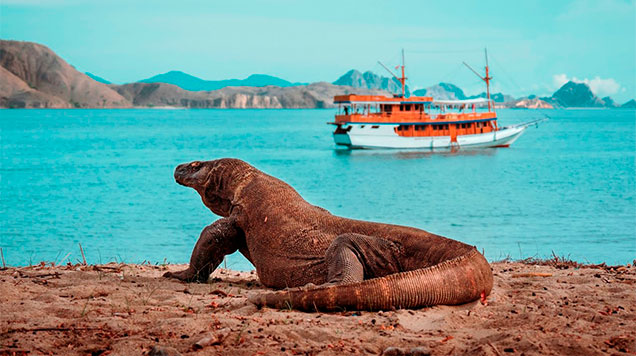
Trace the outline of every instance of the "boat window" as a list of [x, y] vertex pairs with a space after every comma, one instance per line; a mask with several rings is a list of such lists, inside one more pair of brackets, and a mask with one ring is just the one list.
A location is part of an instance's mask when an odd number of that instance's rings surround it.
[[370, 127], [373, 129], [378, 129], [379, 127], [379, 125], [374, 125]]
[[360, 128], [364, 128], [365, 126], [366, 125], [361, 125]]
[[459, 124], [455, 124], [455, 128], [457, 129], [461, 127], [460, 126]]

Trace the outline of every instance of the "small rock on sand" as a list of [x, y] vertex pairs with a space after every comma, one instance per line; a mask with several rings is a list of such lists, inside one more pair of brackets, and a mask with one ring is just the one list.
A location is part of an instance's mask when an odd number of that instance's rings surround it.
[[171, 347], [157, 345], [152, 348], [148, 354], [148, 356], [181, 356], [181, 353], [180, 353], [175, 349]]

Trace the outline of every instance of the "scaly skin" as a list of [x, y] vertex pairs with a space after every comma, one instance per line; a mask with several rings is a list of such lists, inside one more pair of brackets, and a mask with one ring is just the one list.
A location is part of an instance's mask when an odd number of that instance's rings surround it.
[[415, 228], [348, 219], [332, 215], [326, 210], [308, 203], [289, 185], [258, 170], [245, 162], [233, 158], [202, 162], [198, 161], [180, 165], [175, 169], [175, 179], [180, 184], [194, 188], [200, 195], [204, 204], [215, 213], [223, 218], [205, 228], [193, 252], [189, 268], [183, 271], [164, 275], [186, 281], [205, 281], [226, 255], [238, 250], [254, 265], [261, 283], [268, 287], [287, 290], [264, 293], [251, 297], [250, 301], [259, 306], [308, 310], [372, 310], [398, 308], [415, 308], [439, 304], [461, 304], [487, 296], [492, 288], [493, 278], [489, 264], [474, 247]]

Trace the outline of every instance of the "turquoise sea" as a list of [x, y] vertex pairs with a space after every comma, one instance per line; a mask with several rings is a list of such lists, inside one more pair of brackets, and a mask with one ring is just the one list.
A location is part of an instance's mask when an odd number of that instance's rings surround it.
[[[291, 184], [309, 201], [341, 216], [413, 226], [476, 245], [489, 259], [564, 256], [583, 262], [631, 263], [636, 257], [636, 113], [632, 110], [499, 110], [500, 125], [522, 122], [547, 114], [553, 119], [530, 129], [510, 148], [438, 153], [410, 151], [350, 151], [335, 148], [331, 137], [333, 110], [4, 110], [0, 111], [1, 144], [0, 246], [8, 265], [27, 265], [41, 261], [74, 262], [81, 260], [78, 242], [82, 245], [89, 263], [123, 262], [186, 263], [201, 229], [218, 218], [205, 208], [194, 190], [175, 184], [172, 169], [181, 162], [229, 157], [238, 157]], [[253, 267], [238, 254], [228, 257], [227, 267], [246, 270]]]

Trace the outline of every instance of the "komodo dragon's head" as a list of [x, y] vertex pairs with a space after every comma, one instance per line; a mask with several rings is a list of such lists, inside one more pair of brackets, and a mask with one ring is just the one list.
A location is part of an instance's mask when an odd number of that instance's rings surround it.
[[225, 158], [211, 161], [195, 161], [188, 163], [181, 164], [175, 168], [174, 175], [176, 182], [182, 185], [190, 187], [196, 190], [202, 198], [204, 204], [217, 215], [225, 217], [229, 216], [237, 192], [242, 186], [250, 175], [257, 170], [252, 166], [245, 162], [238, 159]]

